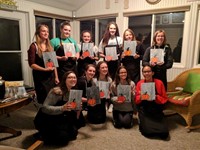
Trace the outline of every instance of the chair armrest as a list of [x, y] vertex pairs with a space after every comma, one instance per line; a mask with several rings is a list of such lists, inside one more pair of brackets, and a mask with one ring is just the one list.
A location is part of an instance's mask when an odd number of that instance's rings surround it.
[[194, 92], [191, 98], [190, 103], [192, 105], [200, 104], [200, 90], [196, 90], [198, 91]]
[[167, 86], [168, 92], [173, 91], [175, 91], [176, 86], [175, 82], [171, 81], [167, 83]]

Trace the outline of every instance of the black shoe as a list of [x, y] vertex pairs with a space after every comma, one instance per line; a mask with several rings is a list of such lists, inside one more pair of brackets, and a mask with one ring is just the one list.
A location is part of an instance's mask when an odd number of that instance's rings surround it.
[[33, 137], [37, 140], [42, 140], [42, 137], [40, 133], [38, 132], [34, 134], [33, 133]]

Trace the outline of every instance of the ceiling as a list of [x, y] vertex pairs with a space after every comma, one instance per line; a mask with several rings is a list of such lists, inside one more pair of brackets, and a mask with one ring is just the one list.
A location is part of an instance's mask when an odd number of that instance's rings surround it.
[[75, 11], [77, 10], [83, 5], [89, 1], [91, 0], [25, 0], [28, 1], [33, 2], [41, 4], [48, 6], [54, 7], [57, 8], [66, 10], [71, 11]]

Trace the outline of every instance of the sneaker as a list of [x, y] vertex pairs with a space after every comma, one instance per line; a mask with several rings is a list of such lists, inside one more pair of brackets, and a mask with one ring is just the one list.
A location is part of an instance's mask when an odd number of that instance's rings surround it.
[[108, 111], [110, 114], [113, 110], [113, 104], [110, 104]]

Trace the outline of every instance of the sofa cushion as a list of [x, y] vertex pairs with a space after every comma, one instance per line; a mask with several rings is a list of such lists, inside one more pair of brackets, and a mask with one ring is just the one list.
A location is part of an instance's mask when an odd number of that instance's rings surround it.
[[189, 105], [192, 94], [190, 93], [180, 92], [182, 93], [176, 94], [178, 95], [170, 94], [169, 92], [168, 97], [168, 101], [177, 105], [188, 106]]
[[186, 83], [183, 89], [183, 91], [191, 93], [193, 93], [198, 90], [200, 90], [200, 74], [196, 73], [189, 73], [188, 77], [186, 81]]

